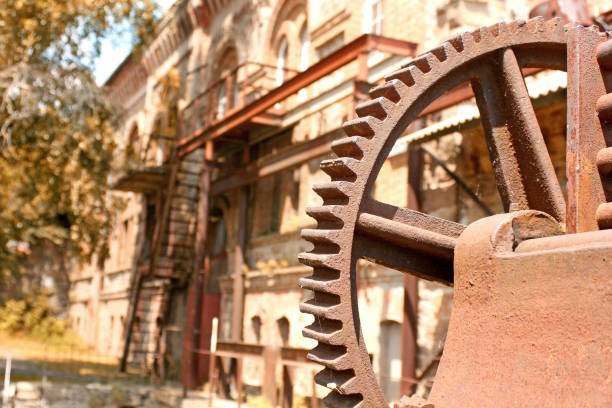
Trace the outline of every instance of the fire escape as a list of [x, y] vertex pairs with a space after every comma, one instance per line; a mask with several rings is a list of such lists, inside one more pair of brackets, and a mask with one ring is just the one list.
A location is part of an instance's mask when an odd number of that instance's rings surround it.
[[[250, 155], [249, 134], [254, 130], [281, 130], [285, 113], [285, 101], [307, 87], [350, 64], [356, 65], [356, 76], [344, 79], [352, 83], [352, 96], [354, 105], [366, 98], [368, 90], [375, 84], [369, 83], [369, 59], [375, 51], [392, 57], [415, 57], [416, 45], [408, 42], [367, 34], [351, 41], [301, 72], [285, 70], [283, 79], [279, 85], [277, 67], [251, 62], [243, 63], [211, 85], [179, 111], [177, 139], [161, 138], [157, 143], [165, 143], [165, 153], [151, 156], [156, 160], [143, 162], [137, 166], [127, 166], [123, 176], [114, 183], [114, 189], [157, 196], [162, 207], [157, 211], [150, 256], [146, 262], [138, 266], [132, 283], [123, 354], [121, 364], [123, 370], [134, 351], [132, 344], [142, 323], [139, 318], [140, 307], [147, 292], [142, 290], [148, 280], [163, 278], [169, 284], [175, 277], [173, 259], [162, 259], [160, 255], [164, 243], [172, 242], [172, 234], [167, 232], [172, 198], [176, 188], [177, 176], [181, 162], [193, 158], [192, 153], [200, 149], [205, 150], [198, 182], [197, 221], [193, 254], [193, 272], [189, 280], [186, 323], [183, 329], [184, 339], [182, 370], [183, 384], [187, 390], [196, 384], [198, 377], [195, 357], [198, 349], [210, 347], [205, 336], [211, 330], [205, 326], [212, 316], [200, 316], [204, 304], [203, 293], [209, 274], [206, 261], [207, 233], [210, 201], [213, 197], [235, 189], [240, 190], [238, 211], [241, 227], [232, 265], [227, 268], [233, 276], [233, 292], [232, 341], [241, 342], [240, 330], [242, 318], [244, 288], [243, 275], [244, 253], [246, 241], [247, 193], [243, 187], [260, 179], [294, 167], [330, 153], [333, 137], [325, 136], [290, 146], [267, 161], [251, 160]], [[160, 322], [156, 336], [155, 361], [163, 362], [162, 332], [169, 299], [167, 290], [156, 321]]]

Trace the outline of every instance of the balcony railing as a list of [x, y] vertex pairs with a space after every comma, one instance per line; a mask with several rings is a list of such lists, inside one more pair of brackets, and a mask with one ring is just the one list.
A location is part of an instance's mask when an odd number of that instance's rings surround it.
[[[183, 109], [182, 135], [189, 135], [201, 127], [205, 127], [265, 95], [288, 79], [294, 77], [299, 71], [288, 68], [280, 68], [266, 64], [254, 62], [246, 62], [235, 67], [227, 74], [221, 77], [200, 93]], [[274, 110], [267, 115], [263, 115], [258, 118], [254, 118], [255, 123], [269, 124], [274, 123]]]
[[174, 147], [174, 137], [168, 136], [161, 134], [152, 134], [146, 141], [144, 151], [138, 152], [137, 146], [129, 146], [119, 151], [116, 156], [114, 176], [113, 176], [110, 184], [112, 189], [123, 191], [130, 191], [148, 194], [160, 188], [164, 187], [167, 176], [167, 165]]
[[240, 139], [246, 128], [257, 124], [270, 125], [280, 125], [280, 116], [288, 99], [313, 83], [334, 73], [339, 69], [355, 60], [359, 61], [358, 75], [354, 78], [358, 81], [367, 81], [367, 59], [370, 51], [378, 51], [392, 55], [407, 57], [415, 57], [416, 44], [375, 35], [364, 34], [312, 65], [304, 71], [284, 70], [280, 75], [277, 67], [258, 63], [247, 63], [239, 66], [198, 95], [179, 114], [181, 126], [181, 137], [177, 140], [178, 156], [181, 157], [204, 145], [206, 141], [221, 138], [227, 140], [233, 137]]

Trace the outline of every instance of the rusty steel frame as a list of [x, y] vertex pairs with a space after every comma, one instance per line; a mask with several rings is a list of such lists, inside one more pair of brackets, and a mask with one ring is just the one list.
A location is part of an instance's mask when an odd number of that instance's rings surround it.
[[[328, 407], [388, 407], [375, 378], [362, 334], [357, 303], [356, 265], [359, 257], [419, 277], [455, 286], [455, 300], [446, 345], [429, 401], [406, 398], [399, 404], [404, 407], [434, 407], [603, 406], [612, 405], [612, 391], [608, 380], [607, 392], [596, 387], [604, 383], [612, 361], [610, 355], [585, 357], [575, 350], [581, 338], [557, 335], [567, 327], [576, 327], [575, 320], [585, 319], [586, 330], [601, 351], [611, 347], [609, 330], [602, 329], [612, 308], [594, 277], [605, 280], [611, 269], [612, 237], [608, 231], [590, 239], [583, 234], [566, 235], [565, 241], [549, 236], [610, 226], [610, 176], [612, 172], [610, 142], [612, 114], [611, 77], [606, 70], [612, 67], [612, 44], [594, 28], [565, 26], [560, 19], [538, 19], [500, 23], [458, 36], [414, 60], [404, 68], [386, 77], [386, 83], [369, 91], [374, 99], [356, 106], [357, 118], [344, 124], [347, 137], [331, 144], [338, 158], [323, 161], [321, 167], [332, 180], [312, 187], [323, 198], [323, 205], [306, 210], [317, 222], [317, 229], [303, 229], [302, 237], [313, 244], [313, 250], [299, 255], [300, 262], [313, 268], [313, 275], [300, 280], [301, 287], [313, 291], [314, 297], [300, 305], [303, 312], [313, 314], [316, 320], [302, 332], [319, 343], [307, 356], [326, 367], [314, 380], [332, 390], [325, 400]], [[373, 200], [371, 193], [377, 176], [396, 140], [413, 120], [451, 90], [458, 89], [465, 82], [470, 83], [478, 106], [498, 189], [506, 212], [466, 226]], [[559, 184], [523, 78], [529, 69], [568, 70], [568, 192], [566, 200]], [[574, 364], [566, 370], [572, 380], [587, 391], [561, 387], [543, 367], [545, 361]], [[589, 275], [580, 296], [567, 291], [577, 287], [577, 271]], [[557, 320], [548, 321], [539, 304], [547, 304]], [[500, 320], [511, 302], [519, 311]], [[576, 315], [583, 305], [588, 308], [590, 316]], [[530, 354], [528, 340], [538, 346]], [[546, 353], [546, 343], [556, 351]], [[521, 291], [530, 292], [523, 302]], [[499, 355], [498, 342], [506, 352]]]

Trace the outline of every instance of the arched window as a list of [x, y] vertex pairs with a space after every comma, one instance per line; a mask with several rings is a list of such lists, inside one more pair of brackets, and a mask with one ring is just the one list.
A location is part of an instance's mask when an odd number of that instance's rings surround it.
[[251, 318], [251, 322], [253, 330], [253, 333], [255, 337], [255, 340], [257, 344], [261, 343], [261, 330], [262, 322], [260, 317], [259, 316], [255, 316]]
[[276, 85], [279, 86], [284, 82], [285, 76], [286, 65], [288, 56], [288, 43], [286, 37], [282, 37], [278, 48], [277, 63], [276, 81]]
[[300, 54], [299, 71], [303, 71], [307, 69], [309, 65], [309, 56], [310, 42], [308, 38], [307, 28], [305, 24], [300, 31]]
[[364, 6], [364, 18], [363, 31], [366, 33], [381, 35], [382, 33], [383, 7], [382, 0], [366, 0]]
[[128, 136], [126, 147], [126, 155], [127, 160], [134, 160], [138, 158], [138, 150], [139, 136], [138, 125], [134, 124]]
[[213, 72], [213, 86], [216, 97], [213, 108], [216, 112], [215, 116], [219, 118], [223, 117], [227, 111], [237, 105], [239, 92], [236, 79], [236, 68], [238, 64], [238, 58], [236, 49], [231, 45], [224, 51]]
[[283, 346], [287, 346], [289, 342], [289, 338], [290, 328], [289, 320], [285, 317], [283, 317], [277, 320], [277, 324], [281, 340]]

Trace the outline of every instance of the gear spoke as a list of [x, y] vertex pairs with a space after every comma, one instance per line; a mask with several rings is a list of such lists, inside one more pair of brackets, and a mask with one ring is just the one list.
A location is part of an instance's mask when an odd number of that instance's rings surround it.
[[452, 285], [452, 265], [453, 253], [456, 239], [464, 229], [463, 225], [428, 215], [409, 209], [401, 208], [374, 200], [369, 200], [364, 204], [364, 209], [360, 214], [357, 221], [354, 253], [355, 255], [403, 272], [407, 272], [428, 280], [438, 281], [448, 285]]
[[[544, 141], [521, 71], [514, 52], [511, 48], [506, 48], [495, 54], [488, 65], [482, 67], [477, 78], [471, 81], [481, 116], [500, 192], [506, 211], [510, 209], [511, 203], [515, 209], [536, 209], [550, 214], [562, 223], [565, 219], [565, 201]], [[537, 174], [537, 179], [524, 180], [522, 175]]]
[[355, 256], [402, 272], [409, 273], [423, 279], [442, 283], [449, 286], [453, 286], [453, 262], [450, 260], [421, 253], [417, 250], [409, 249], [394, 245], [390, 245], [374, 236], [360, 235], [355, 235], [353, 251]]

